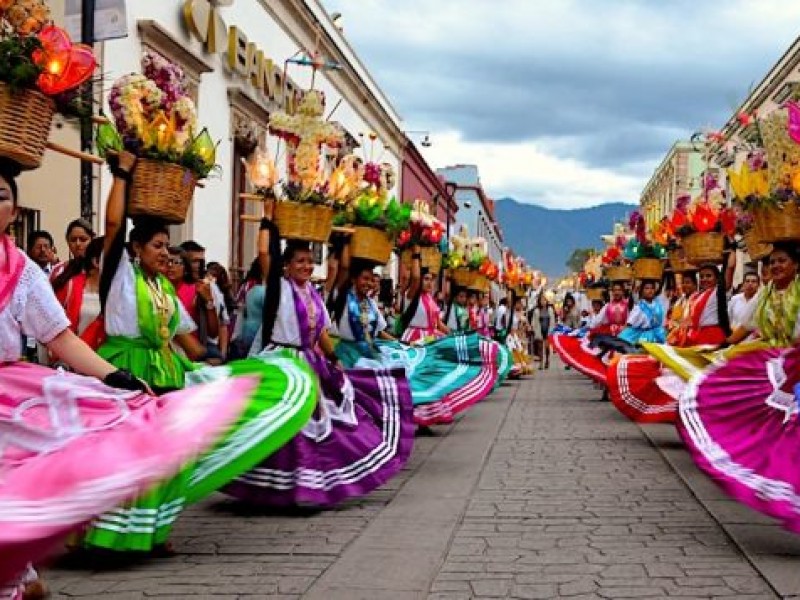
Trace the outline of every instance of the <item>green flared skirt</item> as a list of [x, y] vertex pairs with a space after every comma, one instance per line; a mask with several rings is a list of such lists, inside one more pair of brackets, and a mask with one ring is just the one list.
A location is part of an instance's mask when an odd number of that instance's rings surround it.
[[[208, 367], [187, 374], [188, 384], [195, 385], [231, 377], [257, 377], [259, 381], [237, 422], [222, 436], [213, 449], [186, 466], [177, 476], [156, 486], [146, 494], [125, 505], [103, 514], [94, 521], [84, 540], [86, 545], [119, 551], [148, 551], [166, 541], [177, 518], [185, 506], [202, 499], [262, 462], [298, 434], [312, 415], [318, 394], [318, 380], [308, 364], [288, 351], [280, 351], [258, 359], [247, 359], [219, 367]], [[161, 401], [168, 401], [168, 394]]]

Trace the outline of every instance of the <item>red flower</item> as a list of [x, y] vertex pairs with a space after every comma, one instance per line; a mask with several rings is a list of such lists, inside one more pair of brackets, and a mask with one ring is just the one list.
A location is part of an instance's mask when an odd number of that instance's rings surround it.
[[698, 232], [709, 232], [713, 230], [717, 223], [717, 214], [707, 203], [697, 204], [692, 215], [692, 224]]

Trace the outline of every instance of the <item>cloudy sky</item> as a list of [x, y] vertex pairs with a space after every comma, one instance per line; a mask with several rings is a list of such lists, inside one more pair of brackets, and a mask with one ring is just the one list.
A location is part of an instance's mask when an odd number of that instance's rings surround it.
[[434, 167], [463, 162], [479, 164], [484, 186], [493, 197], [512, 196], [523, 201], [564, 208], [593, 205], [610, 201], [638, 201], [638, 194], [672, 143], [701, 128], [720, 127], [800, 33], [800, 3], [788, 0], [322, 0], [329, 12], [341, 12], [346, 36], [402, 116], [407, 130], [430, 130], [433, 146], [424, 153]]

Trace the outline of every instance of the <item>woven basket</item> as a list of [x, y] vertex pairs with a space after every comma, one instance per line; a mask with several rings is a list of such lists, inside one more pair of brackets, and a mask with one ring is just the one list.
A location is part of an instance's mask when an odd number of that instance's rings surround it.
[[40, 167], [48, 138], [56, 106], [52, 100], [37, 90], [27, 89], [13, 94], [7, 84], [0, 82], [0, 156], [13, 160], [24, 169], [34, 169]]
[[133, 172], [128, 209], [128, 214], [132, 216], [146, 216], [157, 217], [169, 223], [178, 224], [185, 222], [187, 213], [193, 197], [197, 181], [196, 175], [184, 167], [176, 164], [144, 159], [139, 159]]
[[754, 227], [760, 241], [768, 243], [800, 240], [800, 206], [795, 202], [786, 202], [779, 205], [753, 208]]
[[617, 281], [628, 281], [633, 279], [633, 272], [630, 267], [624, 266], [626, 267], [606, 267], [604, 271], [605, 277], [612, 282]]
[[478, 273], [475, 279], [469, 289], [473, 291], [485, 293], [489, 292], [491, 289], [491, 283], [489, 279], [484, 275]]
[[669, 252], [669, 262], [670, 266], [675, 273], [685, 272], [695, 270], [696, 267], [686, 260], [685, 253], [683, 248], [678, 248]]
[[744, 234], [744, 239], [748, 255], [752, 261], [758, 261], [766, 257], [772, 252], [773, 248], [771, 244], [763, 242], [756, 229], [752, 228]]
[[604, 300], [604, 288], [591, 288], [587, 290], [586, 295], [590, 301], [599, 300], [601, 301]]
[[[437, 274], [441, 271], [441, 255], [436, 247], [423, 247], [420, 249], [421, 259], [421, 268], [427, 268], [429, 272]], [[403, 251], [401, 255], [401, 264], [406, 267], [410, 268], [412, 260], [412, 251], [410, 248]]]
[[332, 208], [325, 206], [292, 202], [276, 202], [273, 219], [283, 239], [296, 239], [311, 242], [323, 243], [327, 242], [331, 232], [334, 214]]
[[472, 271], [464, 268], [451, 269], [451, 278], [458, 287], [467, 288], [471, 288], [477, 283], [477, 278], [480, 274], [476, 271]]
[[352, 257], [360, 259], [367, 260], [380, 264], [386, 264], [390, 259], [393, 247], [392, 241], [385, 231], [370, 227], [360, 226], [356, 226], [350, 240], [350, 252]]
[[724, 248], [724, 235], [714, 232], [705, 232], [703, 233], [694, 233], [683, 238], [682, 244], [684, 249], [686, 260], [691, 263], [698, 265], [705, 263], [718, 263], [722, 261]]
[[634, 261], [633, 266], [633, 271], [636, 279], [661, 280], [663, 275], [664, 267], [663, 261], [655, 258], [641, 258]]

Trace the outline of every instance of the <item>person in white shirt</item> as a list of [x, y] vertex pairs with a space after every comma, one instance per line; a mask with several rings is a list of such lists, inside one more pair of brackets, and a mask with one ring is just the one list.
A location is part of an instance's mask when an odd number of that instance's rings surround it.
[[728, 307], [729, 316], [731, 327], [734, 329], [745, 325], [751, 321], [758, 302], [760, 286], [760, 278], [758, 274], [754, 272], [748, 272], [745, 276], [741, 293], [734, 295], [729, 302]]

